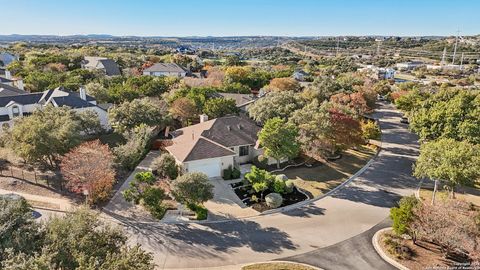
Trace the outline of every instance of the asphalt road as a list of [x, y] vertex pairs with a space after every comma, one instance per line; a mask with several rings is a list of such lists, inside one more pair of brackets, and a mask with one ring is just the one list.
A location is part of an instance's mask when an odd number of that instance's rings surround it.
[[291, 211], [246, 219], [202, 224], [179, 224], [141, 223], [133, 219], [112, 215], [118, 222], [123, 224], [130, 235], [131, 244], [138, 243], [154, 254], [155, 262], [159, 269], [173, 269], [218, 267], [215, 269], [238, 269], [241, 264], [279, 259], [306, 262], [325, 269], [390, 269], [375, 252], [371, 243], [371, 237], [376, 229], [386, 225], [389, 209], [402, 195], [412, 195], [419, 182], [411, 176], [412, 165], [418, 153], [417, 138], [407, 130], [407, 126], [400, 123], [401, 114], [388, 104], [382, 104], [374, 115], [381, 121], [383, 149], [368, 169], [352, 181], [331, 195]]

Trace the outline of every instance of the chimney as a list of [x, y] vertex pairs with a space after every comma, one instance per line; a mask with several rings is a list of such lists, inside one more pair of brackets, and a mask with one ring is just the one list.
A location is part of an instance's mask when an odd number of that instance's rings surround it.
[[206, 114], [202, 114], [198, 117], [200, 117], [200, 123], [202, 123], [208, 121], [208, 116]]
[[79, 90], [79, 94], [80, 98], [86, 101], [87, 97], [86, 99], [86, 91], [84, 87], [80, 87]]
[[22, 79], [19, 79], [15, 81], [15, 83], [16, 87], [22, 90], [24, 90], [24, 84]]

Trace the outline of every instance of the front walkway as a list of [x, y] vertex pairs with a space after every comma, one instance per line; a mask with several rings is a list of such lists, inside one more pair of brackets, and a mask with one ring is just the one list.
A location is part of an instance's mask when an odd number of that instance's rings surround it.
[[148, 214], [143, 208], [126, 201], [123, 197], [122, 192], [129, 187], [129, 183], [133, 180], [135, 175], [139, 172], [150, 171], [150, 166], [154, 159], [160, 156], [161, 152], [159, 151], [150, 151], [147, 155], [139, 164], [135, 169], [128, 177], [106, 206], [102, 210], [108, 215], [115, 218], [116, 217], [128, 218], [133, 219], [137, 221], [157, 221]]
[[251, 208], [244, 205], [242, 201], [238, 197], [230, 186], [229, 184], [236, 181], [226, 181], [219, 177], [209, 179], [214, 186], [214, 198], [210, 200], [204, 204], [209, 211], [209, 215], [208, 220], [216, 220], [235, 219], [248, 217], [258, 215], [259, 213]]

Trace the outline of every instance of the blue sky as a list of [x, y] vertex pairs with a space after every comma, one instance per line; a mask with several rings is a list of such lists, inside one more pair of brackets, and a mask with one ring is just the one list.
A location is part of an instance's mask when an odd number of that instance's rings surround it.
[[2, 23], [0, 34], [54, 34], [59, 35], [82, 34], [98, 34], [156, 36], [228, 36], [251, 35], [308, 36], [341, 35], [453, 35], [459, 29], [462, 35], [480, 34], [480, 0], [306, 0], [161, 0], [0, 0], [0, 11]]

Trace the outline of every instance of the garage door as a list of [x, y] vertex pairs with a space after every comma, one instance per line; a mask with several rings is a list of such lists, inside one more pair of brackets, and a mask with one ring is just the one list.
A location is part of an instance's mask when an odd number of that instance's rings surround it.
[[188, 171], [191, 172], [201, 172], [206, 174], [207, 176], [212, 177], [217, 177], [221, 176], [221, 164], [220, 160], [210, 160], [206, 161], [200, 161], [190, 162], [188, 165]]

